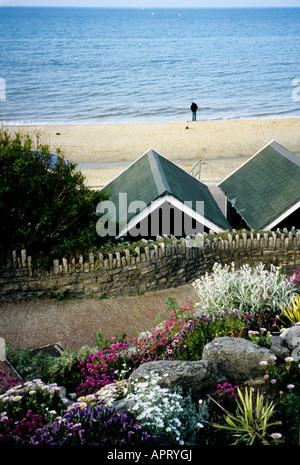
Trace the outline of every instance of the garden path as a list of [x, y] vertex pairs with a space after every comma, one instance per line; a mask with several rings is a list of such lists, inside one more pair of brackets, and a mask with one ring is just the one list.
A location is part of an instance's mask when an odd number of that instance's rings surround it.
[[37, 348], [45, 345], [58, 343], [65, 349], [76, 351], [84, 345], [93, 346], [96, 340], [97, 332], [101, 331], [106, 338], [126, 333], [128, 338], [136, 337], [142, 331], [154, 329], [164, 318], [172, 316], [172, 311], [168, 309], [166, 301], [169, 297], [175, 298], [177, 304], [181, 306], [194, 304], [197, 300], [197, 296], [191, 284], [175, 288], [147, 293], [137, 296], [126, 296], [104, 299], [80, 299], [64, 300], [46, 299], [0, 302], [0, 337], [12, 345], [23, 347]]

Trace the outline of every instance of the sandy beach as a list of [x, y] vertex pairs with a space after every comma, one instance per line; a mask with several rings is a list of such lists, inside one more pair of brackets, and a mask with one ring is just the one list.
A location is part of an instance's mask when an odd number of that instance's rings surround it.
[[173, 123], [117, 124], [71, 125], [15, 126], [3, 127], [11, 132], [17, 132], [30, 135], [35, 141], [37, 134], [42, 143], [48, 145], [52, 152], [59, 148], [70, 162], [78, 163], [78, 167], [85, 176], [87, 185], [94, 188], [100, 188], [104, 186], [120, 173], [133, 161], [152, 148], [190, 173], [194, 165], [201, 159], [201, 181], [221, 181], [264, 146], [272, 140], [276, 141], [292, 152], [300, 156], [300, 119], [295, 117], [290, 119], [263, 119], [257, 120], [177, 122]]

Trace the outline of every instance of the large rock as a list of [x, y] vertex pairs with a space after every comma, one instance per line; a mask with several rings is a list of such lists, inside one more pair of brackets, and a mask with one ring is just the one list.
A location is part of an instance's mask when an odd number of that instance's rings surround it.
[[254, 380], [261, 377], [261, 370], [260, 361], [267, 361], [269, 366], [275, 362], [270, 358], [275, 355], [271, 350], [259, 346], [249, 341], [242, 338], [232, 337], [222, 337], [214, 340], [205, 346], [203, 351], [202, 358], [215, 364], [219, 373], [226, 377], [232, 383], [236, 384]]
[[198, 398], [205, 394], [215, 392], [217, 383], [228, 381], [222, 374], [218, 373], [215, 363], [208, 360], [192, 361], [171, 361], [164, 360], [160, 361], [148, 362], [139, 366], [130, 376], [129, 389], [130, 390], [133, 382], [144, 382], [152, 374], [157, 374], [159, 378], [158, 384], [162, 387], [173, 389], [180, 386], [186, 394], [190, 393], [193, 398]]
[[284, 346], [287, 347], [290, 352], [290, 355], [295, 359], [293, 360], [299, 361], [300, 359], [300, 326], [296, 325], [295, 325], [283, 331], [279, 337], [282, 338]]
[[273, 351], [279, 362], [283, 362], [285, 358], [289, 356], [290, 352], [288, 348], [286, 347], [284, 343], [284, 339], [279, 336], [273, 336], [271, 339], [271, 350]]

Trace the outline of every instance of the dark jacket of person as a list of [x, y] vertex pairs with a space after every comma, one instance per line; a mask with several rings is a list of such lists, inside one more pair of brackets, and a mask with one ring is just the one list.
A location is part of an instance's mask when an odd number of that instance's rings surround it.
[[193, 102], [192, 101], [191, 110], [192, 112], [196, 112], [198, 108], [197, 104]]

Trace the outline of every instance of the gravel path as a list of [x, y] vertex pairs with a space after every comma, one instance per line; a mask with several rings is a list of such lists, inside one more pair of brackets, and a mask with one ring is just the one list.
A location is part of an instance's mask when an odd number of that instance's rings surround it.
[[65, 349], [76, 351], [84, 345], [94, 346], [97, 335], [100, 330], [107, 338], [125, 333], [129, 338], [137, 336], [140, 332], [153, 329], [165, 318], [172, 316], [172, 312], [168, 311], [166, 301], [168, 297], [175, 298], [178, 305], [182, 306], [197, 303], [197, 295], [191, 285], [186, 285], [178, 288], [148, 293], [140, 296], [122, 297], [101, 300], [95, 299], [49, 300], [11, 301], [0, 302], [0, 336], [6, 342], [19, 347], [39, 348], [45, 345], [58, 343]]

